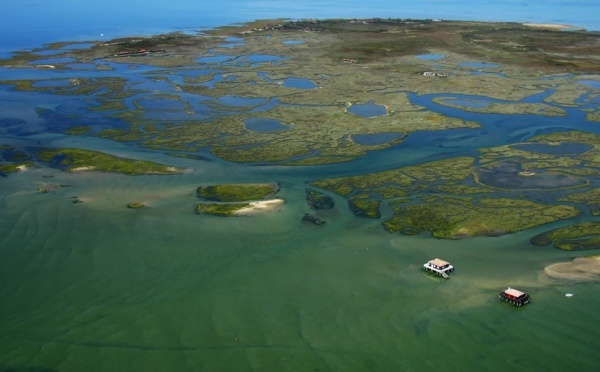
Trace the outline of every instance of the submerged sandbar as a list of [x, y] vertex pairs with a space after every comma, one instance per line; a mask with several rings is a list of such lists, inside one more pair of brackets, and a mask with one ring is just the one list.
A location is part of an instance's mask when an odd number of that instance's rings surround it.
[[600, 279], [600, 257], [596, 256], [586, 257], [575, 258], [572, 262], [560, 263], [555, 264], [545, 267], [544, 272], [551, 278], [572, 280], [577, 281], [594, 281]]

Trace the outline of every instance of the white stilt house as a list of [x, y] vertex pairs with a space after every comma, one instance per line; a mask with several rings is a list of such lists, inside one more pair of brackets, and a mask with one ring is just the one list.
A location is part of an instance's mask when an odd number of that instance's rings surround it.
[[423, 269], [428, 272], [435, 274], [444, 278], [449, 278], [449, 274], [454, 271], [454, 267], [450, 263], [445, 261], [438, 258], [429, 261], [423, 265]]

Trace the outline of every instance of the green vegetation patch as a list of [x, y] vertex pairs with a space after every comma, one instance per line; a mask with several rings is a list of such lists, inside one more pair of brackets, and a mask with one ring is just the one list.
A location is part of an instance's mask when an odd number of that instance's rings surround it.
[[387, 231], [393, 232], [397, 231], [406, 234], [416, 234], [427, 231], [431, 232], [433, 236], [438, 238], [455, 239], [484, 235], [485, 236], [496, 236], [523, 230], [535, 226], [559, 220], [578, 216], [581, 212], [572, 206], [536, 204], [528, 201], [502, 198], [498, 199], [482, 199], [479, 204], [459, 203], [438, 203], [414, 205], [403, 207], [395, 207], [395, 216], [382, 224]]
[[532, 245], [543, 246], [552, 245], [559, 249], [571, 251], [587, 250], [596, 249], [600, 249], [600, 222], [587, 222], [568, 226], [543, 233], [536, 236], [531, 239]]
[[321, 192], [314, 190], [306, 189], [306, 199], [311, 209], [318, 210], [325, 210], [332, 209], [335, 205], [333, 198]]
[[407, 196], [424, 185], [433, 185], [438, 182], [461, 182], [468, 178], [472, 175], [471, 167], [475, 159], [470, 157], [460, 157], [425, 163], [419, 166], [410, 166], [387, 171], [364, 175], [329, 179], [315, 181], [311, 185], [332, 191], [343, 196], [349, 196], [359, 192], [367, 191], [373, 194], [380, 195], [384, 198], [402, 197]]
[[257, 184], [226, 184], [207, 186], [202, 186], [198, 187], [196, 192], [198, 197], [209, 201], [224, 202], [239, 202], [243, 201], [264, 199], [275, 194], [279, 188], [277, 184], [264, 183], [266, 184], [255, 183]]
[[115, 172], [130, 175], [166, 175], [183, 173], [183, 169], [164, 165], [148, 161], [138, 160], [123, 158], [96, 151], [81, 149], [63, 148], [65, 149], [49, 149], [41, 150], [38, 154], [39, 160], [52, 163], [56, 162], [69, 172], [88, 171]]
[[25, 162], [8, 164], [4, 164], [0, 165], [0, 173], [9, 173], [18, 172], [35, 165], [35, 163], [30, 161]]
[[[413, 234], [429, 232], [436, 237], [454, 239], [475, 236], [495, 236], [523, 230], [535, 226], [579, 216], [581, 212], [579, 208], [561, 204], [561, 202], [579, 203], [592, 208], [594, 213], [600, 214], [600, 191], [592, 185], [600, 173], [595, 163], [600, 154], [600, 136], [590, 133], [574, 131], [537, 136], [521, 145], [505, 145], [492, 148], [480, 149], [480, 156], [452, 158], [363, 175], [328, 179], [315, 181], [310, 185], [331, 191], [346, 198], [353, 213], [364, 217], [379, 218], [380, 205], [385, 204], [393, 210], [393, 216], [382, 223], [386, 231]], [[510, 187], [496, 188], [480, 182], [481, 171], [496, 173], [486, 175], [487, 180], [504, 177]], [[526, 201], [529, 192], [536, 193], [538, 188], [544, 188], [545, 204]], [[576, 187], [583, 189], [578, 193], [564, 194], [567, 189]], [[596, 244], [591, 239], [586, 244]]]
[[354, 198], [348, 201], [351, 211], [357, 216], [367, 218], [371, 218], [376, 219], [381, 217], [380, 211], [380, 207], [381, 203], [379, 200], [373, 200]]

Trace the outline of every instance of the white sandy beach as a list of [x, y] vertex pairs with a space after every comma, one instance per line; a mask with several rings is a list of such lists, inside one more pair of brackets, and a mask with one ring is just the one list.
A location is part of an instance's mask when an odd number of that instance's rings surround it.
[[286, 201], [282, 199], [272, 199], [268, 200], [261, 201], [251, 202], [249, 207], [242, 208], [235, 213], [235, 215], [240, 216], [251, 215], [263, 213], [278, 210]]

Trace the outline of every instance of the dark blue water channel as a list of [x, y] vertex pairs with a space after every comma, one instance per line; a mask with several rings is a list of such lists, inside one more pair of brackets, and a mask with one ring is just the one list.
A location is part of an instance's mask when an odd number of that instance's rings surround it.
[[[418, 164], [458, 156], [477, 156], [477, 149], [521, 142], [538, 135], [571, 130], [589, 131], [600, 134], [600, 127], [588, 121], [582, 107], [560, 107], [567, 112], [565, 116], [516, 115], [475, 113], [433, 102], [437, 99], [447, 98], [475, 102], [500, 102], [497, 100], [482, 96], [462, 95], [442, 93], [420, 95], [410, 92], [409, 97], [411, 103], [446, 116], [474, 122], [480, 124], [481, 128], [471, 129], [456, 129], [433, 131], [419, 131], [411, 133], [400, 144], [387, 149], [369, 152], [361, 158], [353, 161], [333, 166], [322, 166], [318, 169], [312, 169], [310, 176], [320, 177], [332, 175], [340, 176], [387, 170], [402, 166]], [[540, 102], [553, 92], [549, 90], [526, 98], [522, 102]], [[565, 151], [574, 151], [577, 149], [570, 148]]]
[[[464, 129], [414, 133], [409, 135], [405, 141], [405, 146], [417, 145], [434, 145], [438, 147], [447, 149], [451, 148], [469, 151], [473, 149], [523, 141], [535, 135], [560, 131], [578, 129], [600, 133], [600, 128], [594, 127], [586, 118], [586, 114], [581, 107], [572, 108], [568, 107], [560, 107], [567, 112], [565, 117], [515, 114], [511, 115], [487, 113], [474, 113], [436, 103], [432, 100], [450, 95], [441, 93], [437, 94], [419, 95], [413, 93], [408, 96], [412, 103], [447, 116], [475, 122], [483, 126], [479, 129]], [[476, 102], [481, 105], [499, 101], [485, 97], [452, 94], [452, 98], [467, 102]], [[527, 97], [520, 102], [539, 103], [553, 92], [549, 90], [545, 92]]]

